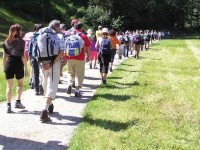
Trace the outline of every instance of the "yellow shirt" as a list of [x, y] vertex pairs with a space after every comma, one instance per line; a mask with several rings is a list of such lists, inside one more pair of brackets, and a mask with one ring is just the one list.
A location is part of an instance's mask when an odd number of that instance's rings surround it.
[[96, 33], [96, 37], [98, 41], [99, 37], [101, 37], [102, 33], [102, 31], [101, 30], [97, 30]]

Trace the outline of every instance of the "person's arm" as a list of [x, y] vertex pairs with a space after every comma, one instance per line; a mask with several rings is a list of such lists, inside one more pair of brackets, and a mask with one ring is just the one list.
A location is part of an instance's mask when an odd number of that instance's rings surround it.
[[5, 62], [6, 64], [7, 55], [4, 51], [3, 54], [3, 70], [5, 73]]
[[27, 60], [24, 54], [22, 57], [23, 58], [21, 58], [24, 66], [25, 76], [28, 76], [28, 69], [27, 64]]
[[86, 61], [88, 62], [90, 60], [90, 56], [91, 46], [87, 47], [86, 48], [86, 52], [87, 56]]
[[95, 45], [95, 48], [98, 49], [99, 47], [99, 41], [98, 39]]
[[61, 56], [64, 56], [64, 50], [63, 50], [59, 51], [59, 52], [55, 59], [53, 64], [54, 64], [59, 61], [59, 58], [60, 60]]

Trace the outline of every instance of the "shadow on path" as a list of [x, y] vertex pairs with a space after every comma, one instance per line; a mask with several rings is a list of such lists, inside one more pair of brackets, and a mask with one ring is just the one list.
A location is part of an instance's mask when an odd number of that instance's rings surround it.
[[30, 140], [16, 138], [4, 136], [5, 135], [0, 135], [0, 148], [2, 148], [2, 150], [37, 150], [39, 148], [42, 150], [64, 150], [68, 148], [66, 146], [58, 145], [62, 142], [58, 141], [49, 141], [46, 143], [38, 142]]

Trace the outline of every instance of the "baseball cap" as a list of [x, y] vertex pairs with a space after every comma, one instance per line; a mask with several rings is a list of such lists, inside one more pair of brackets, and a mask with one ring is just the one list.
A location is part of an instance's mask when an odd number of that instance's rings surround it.
[[102, 33], [108, 33], [108, 29], [107, 28], [103, 28], [102, 31]]
[[77, 19], [73, 19], [71, 22], [72, 27], [73, 25], [78, 23], [78, 20]]

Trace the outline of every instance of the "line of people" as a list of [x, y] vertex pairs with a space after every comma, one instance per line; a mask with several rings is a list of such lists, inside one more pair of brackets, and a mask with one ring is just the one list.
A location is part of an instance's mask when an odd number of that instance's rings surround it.
[[4, 50], [3, 55], [3, 65], [7, 83], [6, 97], [7, 99], [7, 113], [12, 113], [11, 104], [11, 99], [13, 84], [13, 79], [16, 78], [18, 83], [16, 101], [15, 106], [16, 108], [25, 109], [25, 106], [21, 102], [21, 98], [24, 75], [28, 76], [27, 61], [30, 60], [31, 68], [31, 80], [30, 84], [35, 91], [35, 95], [44, 95], [45, 106], [40, 115], [41, 122], [46, 122], [50, 120], [48, 113], [53, 113], [54, 107], [52, 101], [55, 99], [63, 67], [67, 64], [67, 79], [66, 94], [72, 94], [72, 88], [75, 88], [74, 97], [82, 97], [80, 90], [83, 84], [85, 73], [85, 63], [89, 62], [90, 69], [96, 69], [99, 62], [100, 69], [100, 74], [103, 84], [108, 83], [106, 82], [108, 71], [112, 72], [113, 62], [117, 52], [120, 60], [123, 56], [127, 58], [134, 48], [136, 58], [139, 58], [139, 51], [141, 50], [142, 40], [146, 41], [144, 45], [145, 49], [148, 49], [151, 37], [147, 38], [150, 32], [146, 31], [143, 38], [138, 30], [133, 34], [128, 31], [124, 34], [121, 32], [116, 32], [113, 30], [109, 30], [100, 26], [98, 28], [95, 35], [92, 35], [92, 29], [87, 30], [87, 36], [83, 30], [83, 23], [76, 19], [71, 20], [71, 29], [66, 31], [66, 26], [58, 20], [52, 20], [46, 28], [41, 24], [34, 24], [34, 32], [28, 32], [23, 38], [22, 28], [19, 24], [15, 24], [10, 27], [8, 36], [2, 45]]

